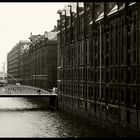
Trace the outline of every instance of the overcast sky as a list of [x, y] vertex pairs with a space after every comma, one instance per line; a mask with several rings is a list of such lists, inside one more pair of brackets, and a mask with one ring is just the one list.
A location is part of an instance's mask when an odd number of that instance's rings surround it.
[[51, 31], [54, 27], [54, 25], [57, 25], [57, 19], [59, 19], [59, 15], [57, 13], [58, 9], [63, 9], [66, 4], [69, 4], [60, 2], [58, 3], [52, 2], [54, 3], [46, 2], [37, 3], [39, 2], [24, 3], [26, 2], [20, 3], [22, 2], [18, 3], [12, 2], [14, 3], [7, 3], [9, 2], [4, 3], [0, 2], [0, 71], [2, 68], [2, 62], [6, 62], [7, 53], [11, 50], [14, 45], [20, 41], [18, 40], [28, 40], [29, 37], [31, 32], [33, 33], [31, 34], [44, 34], [45, 31]]

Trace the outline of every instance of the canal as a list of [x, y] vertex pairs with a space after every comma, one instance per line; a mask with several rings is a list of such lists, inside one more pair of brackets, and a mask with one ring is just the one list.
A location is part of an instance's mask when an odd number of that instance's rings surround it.
[[91, 127], [90, 125], [80, 121], [72, 119], [71, 117], [58, 111], [54, 111], [46, 110], [41, 109], [41, 104], [34, 102], [25, 98], [19, 98], [13, 97], [15, 98], [5, 97], [7, 98], [2, 97], [4, 98], [0, 98], [0, 137], [52, 137], [102, 137], [110, 137], [114, 135], [110, 134], [108, 133], [110, 132], [105, 132], [100, 130], [96, 128]]

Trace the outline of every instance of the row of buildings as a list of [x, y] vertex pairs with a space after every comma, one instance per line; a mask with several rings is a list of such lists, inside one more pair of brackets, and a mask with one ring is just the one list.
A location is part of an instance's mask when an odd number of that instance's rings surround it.
[[[140, 129], [140, 97], [139, 93], [140, 89], [140, 51], [139, 47], [140, 33], [139, 29], [140, 23], [140, 4], [137, 2], [118, 2], [120, 3], [112, 2], [87, 2], [81, 3], [77, 2], [77, 3], [65, 6], [63, 10], [58, 10], [58, 14], [60, 14], [60, 18], [57, 22], [57, 30], [54, 34], [58, 36], [51, 39], [48, 38], [48, 32], [46, 36], [38, 35], [30, 35], [30, 42], [23, 43], [19, 42], [9, 53], [7, 57], [8, 63], [8, 73], [17, 79], [21, 84], [25, 84], [33, 86], [37, 86], [44, 89], [48, 89], [57, 86], [58, 90], [58, 108], [76, 116], [93, 121], [95, 120], [101, 122], [118, 126], [127, 127], [131, 129], [138, 130]], [[26, 44], [26, 49], [20, 49]], [[13, 80], [9, 80], [9, 82], [13, 82]]]
[[49, 32], [45, 32], [44, 35], [34, 35], [30, 34], [29, 41], [25, 40], [22, 40], [17, 43], [8, 54], [7, 57], [7, 65], [8, 83], [11, 84], [20, 83], [20, 84], [33, 86], [41, 88], [47, 90], [57, 86], [57, 30], [56, 25], [53, 31]]
[[[60, 15], [60, 19], [58, 22], [58, 52], [57, 75], [57, 82], [59, 98], [59, 108], [72, 114], [91, 121], [96, 120], [100, 122], [111, 124], [118, 126], [126, 127], [138, 130], [140, 129], [140, 94], [140, 51], [139, 47], [140, 39], [140, 32], [139, 28], [140, 24], [140, 6], [138, 2], [118, 2], [120, 3], [112, 2], [84, 2], [82, 6], [79, 2], [76, 6], [76, 12], [72, 12], [72, 7], [71, 5], [67, 11], [67, 8], [57, 11]], [[70, 15], [67, 15], [68, 11], [70, 11]]]

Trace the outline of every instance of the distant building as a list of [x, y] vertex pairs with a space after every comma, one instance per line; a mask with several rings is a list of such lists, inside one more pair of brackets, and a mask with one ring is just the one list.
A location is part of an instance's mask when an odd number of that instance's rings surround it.
[[[29, 50], [25, 51], [24, 52], [22, 55], [22, 64], [21, 68], [23, 68], [21, 75], [21, 84], [35, 86], [35, 87], [39, 87], [46, 90], [48, 89], [52, 89], [52, 88], [57, 86], [57, 32], [55, 31], [56, 32], [50, 31], [52, 32], [45, 32], [44, 35], [32, 35], [32, 32], [29, 38], [30, 39], [30, 43]], [[56, 30], [55, 28], [54, 30]]]
[[44, 35], [33, 35], [31, 32], [30, 37], [29, 36], [30, 41], [19, 41], [9, 53], [8, 52], [7, 59], [7, 64], [8, 82], [10, 84], [12, 84], [16, 82], [20, 83], [24, 85], [29, 85], [42, 88], [47, 90], [57, 86], [57, 33], [57, 29], [55, 25], [53, 30], [49, 32], [45, 32]]
[[21, 80], [21, 54], [24, 48], [24, 47], [29, 45], [29, 41], [24, 40], [20, 40], [22, 41], [19, 41], [19, 43], [17, 43], [7, 55], [7, 69], [8, 79], [8, 83], [11, 84], [16, 83], [16, 79], [19, 83]]

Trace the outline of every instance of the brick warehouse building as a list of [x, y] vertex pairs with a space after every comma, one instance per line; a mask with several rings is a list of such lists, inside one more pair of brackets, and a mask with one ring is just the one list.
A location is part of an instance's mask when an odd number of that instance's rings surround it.
[[21, 40], [20, 42], [19, 40], [19, 44], [18, 42], [7, 55], [7, 66], [8, 82], [10, 84], [15, 84], [16, 82], [20, 82], [21, 80], [21, 66], [20, 68], [21, 62], [21, 52], [23, 47], [24, 49], [24, 46], [28, 46], [29, 45], [29, 41], [25, 40]]
[[[38, 87], [47, 90], [57, 86], [57, 31], [56, 26], [52, 31], [48, 32], [47, 33], [46, 31], [44, 35], [33, 35], [31, 34], [29, 38], [30, 40], [31, 41], [23, 45], [22, 46], [18, 44], [17, 46], [8, 53], [7, 60], [7, 73], [11, 75], [9, 78], [12, 76], [17, 79], [20, 84], [24, 85], [28, 85]], [[8, 83], [14, 84], [16, 83], [12, 78], [13, 83], [8, 80]]]
[[45, 35], [32, 35], [31, 33], [30, 39], [30, 44], [29, 48], [25, 48], [22, 54], [22, 63], [21, 67], [22, 69], [21, 74], [22, 80], [21, 84], [35, 86], [35, 87], [39, 87], [46, 90], [48, 89], [52, 89], [52, 88], [57, 86], [57, 35], [56, 37], [57, 32], [54, 30], [50, 31], [52, 32], [46, 32]]
[[[139, 47], [140, 33], [139, 29], [140, 21], [140, 6], [138, 2], [129, 3], [101, 2], [99, 3], [95, 2], [91, 3], [85, 2], [82, 7], [80, 3], [77, 3], [77, 12], [72, 12], [73, 5], [67, 9], [59, 10], [60, 18], [58, 21], [58, 52], [57, 77], [59, 100], [58, 104], [60, 109], [82, 118], [85, 118], [92, 121], [95, 120], [108, 124], [112, 124], [116, 126], [127, 127], [134, 130], [140, 130], [140, 97], [139, 93], [140, 89], [140, 51]], [[66, 14], [70, 12], [70, 16]]]

